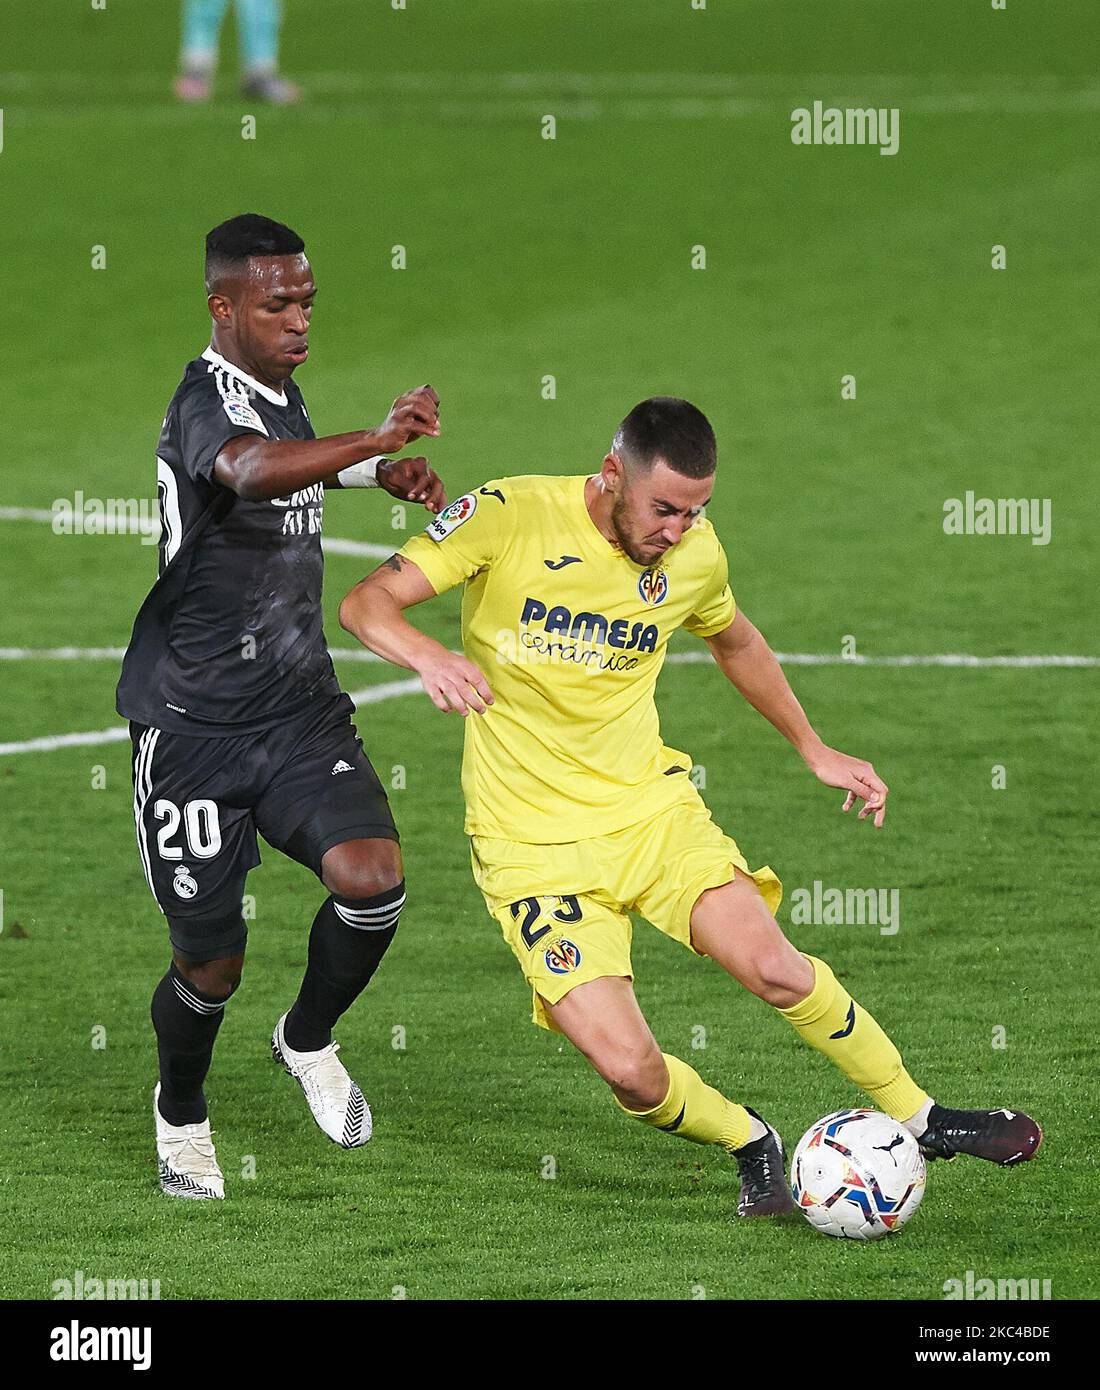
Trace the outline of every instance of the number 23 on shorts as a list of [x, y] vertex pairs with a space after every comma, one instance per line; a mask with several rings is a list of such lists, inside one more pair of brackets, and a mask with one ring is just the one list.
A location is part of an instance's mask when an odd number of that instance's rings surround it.
[[[529, 950], [534, 948], [537, 942], [560, 925], [572, 925], [581, 921], [582, 913], [578, 898], [572, 895], [549, 898], [527, 897], [511, 904], [509, 909], [513, 919], [520, 922], [520, 932], [523, 943]], [[553, 909], [547, 907], [552, 901], [561, 905]], [[540, 918], [544, 919], [540, 925]]]

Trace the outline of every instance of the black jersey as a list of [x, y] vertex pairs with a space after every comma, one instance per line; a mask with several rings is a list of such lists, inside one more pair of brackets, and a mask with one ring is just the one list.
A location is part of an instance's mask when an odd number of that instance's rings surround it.
[[321, 546], [324, 488], [320, 482], [287, 497], [263, 501], [246, 501], [216, 481], [212, 473], [218, 453], [231, 437], [253, 433], [276, 439], [315, 438], [299, 389], [289, 380], [282, 394], [272, 391], [210, 349], [189, 364], [167, 410], [157, 450], [157, 478], [162, 527], [158, 578], [137, 615], [117, 691], [116, 708], [121, 715], [145, 725], [181, 733], [228, 736], [263, 729], [299, 713], [313, 701], [341, 694], [323, 634], [321, 602], [323, 564]]

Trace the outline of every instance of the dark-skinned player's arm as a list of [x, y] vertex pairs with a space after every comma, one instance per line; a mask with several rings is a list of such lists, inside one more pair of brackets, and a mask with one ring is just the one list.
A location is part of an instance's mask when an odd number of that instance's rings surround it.
[[[221, 449], [214, 463], [214, 479], [246, 500], [262, 501], [286, 496], [322, 481], [327, 486], [341, 486], [338, 474], [368, 458], [398, 451], [417, 438], [440, 435], [438, 415], [439, 399], [432, 387], [426, 385], [398, 397], [385, 421], [378, 428], [309, 440], [274, 440], [252, 433], [235, 436]], [[438, 512], [447, 503], [442, 483], [424, 459], [386, 460], [378, 465], [377, 480], [381, 487], [404, 500], [423, 502], [432, 512]]]
[[348, 592], [339, 608], [339, 621], [343, 628], [383, 659], [416, 672], [433, 703], [444, 712], [457, 712], [465, 717], [472, 711], [483, 714], [494, 699], [483, 672], [462, 654], [454, 652], [415, 628], [404, 616], [404, 610], [437, 595], [419, 566], [401, 556], [395, 554]]
[[815, 776], [827, 786], [843, 789], [848, 793], [842, 809], [848, 811], [859, 801], [863, 802], [858, 819], [873, 815], [875, 827], [883, 826], [888, 788], [869, 762], [845, 754], [826, 745], [814, 730], [788, 682], [780, 664], [763, 636], [740, 610], [727, 628], [705, 639], [720, 669], [748, 702], [769, 721], [794, 746]]

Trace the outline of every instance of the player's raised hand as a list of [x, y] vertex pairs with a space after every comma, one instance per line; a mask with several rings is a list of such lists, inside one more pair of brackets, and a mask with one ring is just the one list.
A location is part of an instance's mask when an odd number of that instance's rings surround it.
[[417, 669], [427, 694], [442, 712], [457, 712], [465, 717], [472, 711], [484, 714], [488, 706], [494, 703], [493, 696], [485, 677], [478, 667], [464, 656], [444, 649], [438, 656], [434, 652], [428, 662]]
[[442, 481], [423, 457], [415, 457], [387, 461], [378, 465], [377, 478], [378, 484], [392, 495], [403, 500], [421, 503], [432, 513], [438, 513], [446, 504], [447, 500], [444, 486]]
[[397, 452], [411, 442], [425, 436], [435, 437], [440, 434], [439, 419], [439, 397], [433, 388], [427, 384], [399, 396], [395, 401], [388, 416], [381, 426], [373, 432], [377, 438], [379, 451], [383, 453]]
[[860, 801], [864, 802], [857, 815], [860, 820], [872, 815], [875, 827], [880, 829], [884, 822], [888, 788], [869, 762], [849, 756], [829, 747], [823, 747], [807, 762], [812, 771], [826, 785], [843, 789], [848, 792], [841, 811], [848, 812]]

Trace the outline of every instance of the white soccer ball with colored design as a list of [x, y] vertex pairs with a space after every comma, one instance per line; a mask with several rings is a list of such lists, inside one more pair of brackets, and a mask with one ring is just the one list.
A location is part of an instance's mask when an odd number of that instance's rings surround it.
[[817, 1230], [834, 1237], [872, 1241], [896, 1232], [911, 1219], [922, 1201], [925, 1185], [925, 1164], [917, 1142], [904, 1126], [880, 1112], [868, 1109], [849, 1109], [824, 1116], [805, 1133], [794, 1152], [791, 1171], [792, 1192], [800, 1210]]

